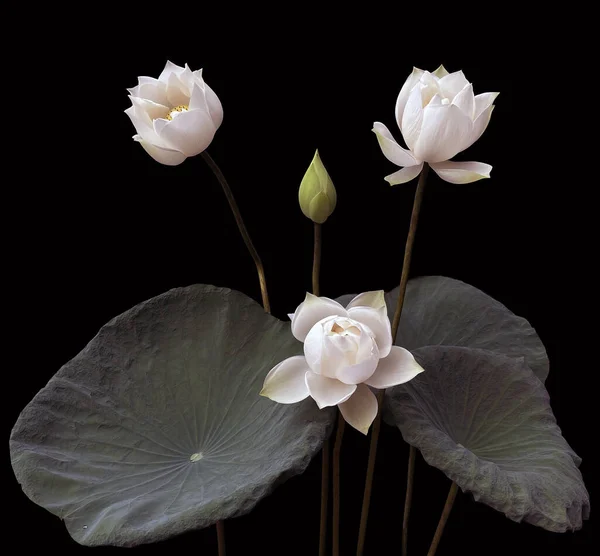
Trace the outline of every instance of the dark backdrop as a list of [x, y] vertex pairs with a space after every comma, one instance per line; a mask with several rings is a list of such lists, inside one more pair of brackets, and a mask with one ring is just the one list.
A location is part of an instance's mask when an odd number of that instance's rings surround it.
[[[36, 57], [29, 68], [43, 85], [33, 116], [24, 113], [23, 148], [12, 159], [22, 172], [12, 187], [19, 201], [4, 208], [17, 222], [6, 239], [10, 286], [17, 304], [13, 349], [23, 363], [11, 369], [7, 435], [20, 411], [61, 365], [77, 354], [104, 323], [135, 304], [177, 286], [204, 282], [237, 289], [261, 301], [254, 269], [218, 184], [199, 156], [171, 169], [154, 162], [131, 138], [135, 131], [123, 111], [129, 106], [126, 89], [135, 85], [137, 75], [158, 76], [166, 60], [204, 70], [204, 77], [223, 102], [225, 119], [209, 151], [227, 176], [265, 266], [274, 315], [282, 318], [296, 307], [310, 287], [312, 224], [298, 210], [297, 187], [317, 147], [338, 191], [338, 207], [323, 229], [322, 294], [332, 297], [374, 289], [390, 289], [397, 285], [416, 181], [391, 188], [382, 178], [396, 169], [383, 157], [371, 128], [375, 119], [384, 122], [399, 140], [393, 103], [413, 65], [433, 71], [441, 62], [451, 71], [463, 69], [477, 92], [500, 91], [492, 121], [482, 139], [456, 159], [492, 163], [492, 179], [457, 187], [429, 174], [410, 275], [443, 275], [460, 279], [483, 290], [532, 323], [547, 348], [552, 368], [547, 383], [555, 414], [567, 440], [583, 458], [581, 469], [589, 487], [591, 449], [582, 429], [588, 410], [579, 403], [580, 382], [573, 381], [563, 339], [557, 255], [561, 230], [556, 194], [540, 176], [532, 147], [549, 140], [549, 126], [535, 129], [522, 118], [531, 101], [532, 89], [518, 85], [524, 61], [494, 47], [479, 33], [480, 47], [461, 50], [447, 41], [412, 43], [385, 39], [394, 29], [369, 28], [337, 38], [315, 21], [305, 27], [277, 29], [238, 18], [235, 32], [206, 17], [192, 26], [183, 8], [164, 6], [153, 21], [120, 27], [117, 14], [97, 14], [101, 21], [49, 28], [31, 38]], [[305, 474], [288, 481], [249, 515], [226, 522], [228, 554], [315, 554], [318, 541], [320, 461], [317, 456]], [[460, 492], [437, 554], [584, 554], [591, 546], [591, 521], [578, 533], [553, 534], [529, 525], [515, 523]], [[407, 449], [397, 429], [382, 427], [367, 544], [367, 554], [399, 554]], [[70, 553], [90, 551], [72, 541], [59, 519], [26, 499], [10, 470], [3, 484], [10, 498], [10, 531], [32, 551], [50, 548]], [[354, 552], [369, 440], [350, 428], [344, 439], [342, 479], [342, 554]], [[418, 457], [410, 541], [411, 554], [424, 554], [434, 531], [450, 482]], [[183, 535], [163, 543], [132, 549], [135, 554], [217, 554], [213, 528]], [[11, 72], [13, 92], [30, 85], [25, 74]], [[167, 39], [161, 32], [166, 25], [180, 28]], [[98, 554], [114, 553], [117, 549], [99, 548]]]

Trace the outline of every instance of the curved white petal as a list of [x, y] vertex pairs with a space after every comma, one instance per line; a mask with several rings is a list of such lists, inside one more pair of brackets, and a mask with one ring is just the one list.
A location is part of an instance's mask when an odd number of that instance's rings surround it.
[[153, 119], [160, 118], [164, 118], [168, 114], [170, 109], [165, 105], [146, 99], [130, 96], [130, 99], [135, 109], [135, 112], [138, 117], [143, 117], [150, 126]]
[[356, 390], [358, 386], [345, 384], [338, 380], [321, 376], [308, 370], [305, 374], [305, 382], [311, 397], [314, 399], [320, 409], [325, 407], [332, 406], [345, 402]]
[[476, 119], [480, 116], [482, 112], [492, 105], [499, 94], [498, 92], [490, 92], [488, 93], [483, 93], [475, 96], [475, 106], [474, 119]]
[[270, 370], [265, 378], [260, 395], [268, 398], [279, 403], [288, 404], [299, 402], [309, 396], [309, 392], [306, 384], [305, 375], [309, 369], [304, 356], [294, 356], [283, 361]]
[[376, 344], [374, 344], [370, 353], [369, 356], [358, 363], [353, 365], [339, 366], [337, 370], [336, 376], [338, 380], [346, 384], [358, 384], [364, 382], [372, 376], [377, 367], [379, 359], [379, 351]]
[[475, 121], [469, 137], [468, 138], [465, 143], [462, 150], [466, 149], [478, 140], [487, 128], [489, 124], [493, 110], [495, 109], [495, 105], [491, 105], [481, 113], [479, 117]]
[[148, 77], [142, 77], [144, 76], [138, 78], [138, 85], [133, 88], [127, 89], [131, 96], [146, 99], [162, 104], [168, 104], [166, 93], [166, 85], [158, 80]]
[[196, 83], [194, 83], [190, 100], [189, 105], [189, 110], [201, 110], [209, 114], [209, 110], [206, 98], [206, 93], [205, 88], [201, 87]]
[[445, 68], [443, 65], [440, 65], [432, 74], [438, 78], [439, 79], [440, 79], [448, 75], [449, 75], [449, 73]]
[[405, 383], [411, 380], [424, 370], [416, 361], [413, 355], [407, 350], [398, 346], [393, 346], [389, 354], [386, 358], [380, 359], [379, 364], [375, 372], [365, 383], [375, 388], [382, 389]]
[[345, 308], [335, 301], [326, 297], [318, 297], [311, 294], [307, 293], [304, 301], [298, 307], [293, 315], [291, 329], [294, 337], [303, 342], [311, 329], [316, 323], [329, 316], [347, 316], [347, 312]]
[[421, 160], [428, 162], [440, 162], [450, 159], [466, 147], [462, 146], [471, 138], [473, 123], [457, 106], [451, 104], [427, 106], [424, 111], [423, 121], [421, 131], [415, 147], [415, 156]]
[[489, 178], [492, 166], [488, 164], [476, 162], [460, 162], [446, 161], [443, 162], [431, 164], [432, 169], [437, 173], [439, 177], [448, 182], [455, 184], [465, 184], [474, 182], [485, 178]]
[[199, 110], [190, 110], [192, 111], [183, 112], [171, 121], [158, 119], [154, 121], [154, 127], [160, 138], [164, 140], [167, 144], [189, 156], [194, 156], [205, 150], [209, 145], [214, 137], [216, 130], [211, 118], [206, 112]]
[[380, 122], [375, 122], [372, 130], [376, 135], [381, 149], [385, 157], [391, 162], [399, 166], [412, 166], [418, 164], [419, 162], [411, 152], [401, 147], [395, 140], [385, 125]]
[[443, 96], [451, 100], [469, 83], [462, 71], [458, 71], [449, 74], [439, 79], [438, 85], [443, 94]]
[[468, 116], [472, 120], [474, 120], [475, 106], [475, 97], [473, 91], [473, 87], [471, 84], [467, 84], [454, 98], [451, 104], [453, 104], [461, 109], [464, 114]]
[[412, 90], [407, 101], [404, 111], [401, 124], [401, 131], [405, 141], [409, 149], [413, 150], [420, 132], [423, 118], [423, 108], [422, 89], [420, 85], [416, 85]]
[[167, 60], [165, 67], [159, 76], [158, 80], [166, 84], [167, 84], [170, 76], [173, 73], [177, 75], [185, 70], [184, 68], [177, 65]]
[[420, 174], [423, 168], [423, 163], [421, 163], [416, 165], [403, 168], [383, 178], [392, 186], [409, 182]]
[[379, 352], [379, 357], [384, 358], [389, 354], [392, 346], [392, 341], [391, 326], [389, 318], [387, 314], [387, 308], [384, 304], [384, 308], [376, 309], [369, 307], [356, 306], [349, 309], [348, 313], [351, 318], [369, 327], [375, 336]]
[[165, 165], [172, 166], [179, 165], [185, 160], [186, 156], [181, 152], [157, 146], [143, 139], [141, 135], [136, 135], [132, 138], [141, 144], [142, 146], [151, 157], [158, 162]]
[[386, 308], [385, 294], [384, 290], [378, 290], [374, 291], [370, 291], [362, 293], [354, 297], [348, 304], [346, 308], [348, 310], [354, 307], [370, 307], [376, 309], [381, 309]]
[[167, 97], [171, 106], [189, 105], [190, 100], [190, 96], [184, 85], [175, 73], [171, 73], [168, 78]]
[[212, 119], [215, 126], [218, 129], [222, 123], [224, 114], [223, 113], [223, 108], [219, 98], [218, 97], [211, 87], [206, 84], [206, 98]]
[[177, 76], [184, 88], [184, 92], [186, 92], [188, 96], [192, 96], [191, 95], [195, 81], [194, 73], [192, 71], [186, 63], [182, 71], [177, 74]]
[[347, 423], [362, 433], [366, 435], [372, 423], [377, 415], [378, 410], [377, 399], [366, 384], [359, 384], [353, 395], [346, 401], [338, 405], [343, 417]]
[[403, 114], [409, 95], [413, 88], [419, 81], [424, 72], [420, 68], [413, 67], [412, 73], [408, 77], [403, 85], [397, 98], [395, 109], [396, 120], [399, 128], [401, 128], [401, 125]]

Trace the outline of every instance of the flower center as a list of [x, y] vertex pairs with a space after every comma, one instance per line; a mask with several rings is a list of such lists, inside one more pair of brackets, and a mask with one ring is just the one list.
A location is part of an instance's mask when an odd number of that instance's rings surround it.
[[203, 458], [203, 454], [200, 452], [199, 453], [195, 453], [190, 456], [190, 461], [192, 462], [196, 462]]
[[171, 109], [169, 113], [167, 114], [166, 119], [168, 120], [172, 120], [176, 117], [180, 115], [182, 113], [189, 111], [189, 106], [187, 105], [180, 105]]
[[[361, 336], [361, 329], [350, 322], [344, 323], [343, 321], [340, 325], [337, 321], [333, 323], [329, 334], [334, 335], [347, 336], [351, 334], [357, 336]], [[343, 325], [346, 324], [346, 326]]]

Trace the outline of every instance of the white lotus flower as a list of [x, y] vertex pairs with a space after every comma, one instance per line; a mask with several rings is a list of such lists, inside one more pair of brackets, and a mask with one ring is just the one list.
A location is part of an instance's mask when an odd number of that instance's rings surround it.
[[375, 122], [373, 128], [385, 157], [395, 164], [404, 168], [384, 178], [392, 185], [406, 183], [419, 175], [426, 161], [442, 179], [451, 183], [464, 184], [490, 177], [491, 165], [477, 162], [457, 162], [448, 160], [478, 140], [488, 126], [494, 107], [493, 103], [499, 93], [485, 93], [475, 96], [473, 90], [462, 71], [449, 73], [442, 65], [433, 74], [415, 67], [402, 87], [396, 103], [396, 120], [409, 150], [404, 149], [397, 143], [384, 123]]
[[165, 165], [178, 165], [188, 157], [197, 155], [206, 149], [211, 142], [223, 119], [223, 108], [216, 94], [203, 80], [202, 70], [191, 71], [187, 64], [183, 68], [168, 61], [158, 79], [147, 77], [139, 77], [137, 86], [128, 90], [132, 104], [125, 112], [130, 118], [138, 133], [132, 138], [139, 142], [152, 158]]
[[346, 421], [365, 435], [378, 412], [377, 400], [369, 387], [382, 389], [407, 382], [423, 371], [410, 352], [398, 346], [393, 346], [390, 322], [388, 317], [383, 290], [359, 294], [345, 308], [336, 301], [307, 293], [305, 300], [290, 317], [292, 333], [296, 338], [304, 343], [304, 356], [291, 357], [278, 364], [267, 374], [260, 394], [280, 403], [295, 403], [311, 396], [320, 408], [337, 405]]

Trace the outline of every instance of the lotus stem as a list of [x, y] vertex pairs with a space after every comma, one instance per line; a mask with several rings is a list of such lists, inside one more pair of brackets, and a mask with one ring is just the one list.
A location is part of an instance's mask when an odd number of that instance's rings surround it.
[[402, 532], [402, 555], [407, 555], [408, 525], [412, 499], [412, 495], [414, 480], [414, 474], [416, 455], [416, 448], [411, 445], [409, 450], [409, 454], [407, 478], [407, 486], [405, 498]]
[[225, 541], [225, 537], [224, 522], [219, 520], [216, 524], [217, 533], [218, 547], [218, 556], [226, 556]]
[[266, 281], [263, 264], [255, 248], [247, 230], [236, 202], [228, 183], [219, 167], [206, 150], [201, 153], [204, 159], [215, 175], [221, 186], [235, 218], [238, 228], [254, 262], [257, 270], [259, 281], [263, 305], [265, 312], [269, 313], [271, 312], [267, 289]]
[[450, 488], [442, 514], [429, 550], [427, 556], [434, 556], [440, 541], [447, 521], [453, 506], [458, 490], [457, 483], [453, 482]]
[[[329, 439], [325, 439], [322, 449], [321, 497], [320, 517], [319, 556], [326, 556], [327, 548], [327, 529], [329, 486], [330, 460], [330, 444]], [[321, 260], [321, 245], [322, 231], [321, 224], [314, 223], [314, 253], [312, 275], [312, 285], [313, 295], [320, 296], [320, 284], [319, 284]]]
[[340, 511], [340, 459], [342, 442], [345, 425], [345, 420], [339, 411], [337, 430], [333, 453], [333, 544], [332, 556], [339, 556], [340, 552], [339, 533]]
[[[419, 179], [414, 199], [410, 224], [404, 253], [404, 257], [399, 289], [398, 299], [392, 323], [392, 338], [395, 343], [401, 316], [409, 274], [413, 248], [419, 217], [429, 166], [425, 163]], [[362, 556], [366, 537], [366, 531], [376, 456], [381, 420], [381, 411], [385, 390], [377, 391], [378, 413], [373, 424], [372, 429], [366, 478], [361, 515], [357, 548], [357, 556]], [[409, 486], [412, 494], [412, 479], [409, 475]], [[407, 508], [410, 510], [410, 503]], [[407, 554], [403, 551], [403, 556]]]

